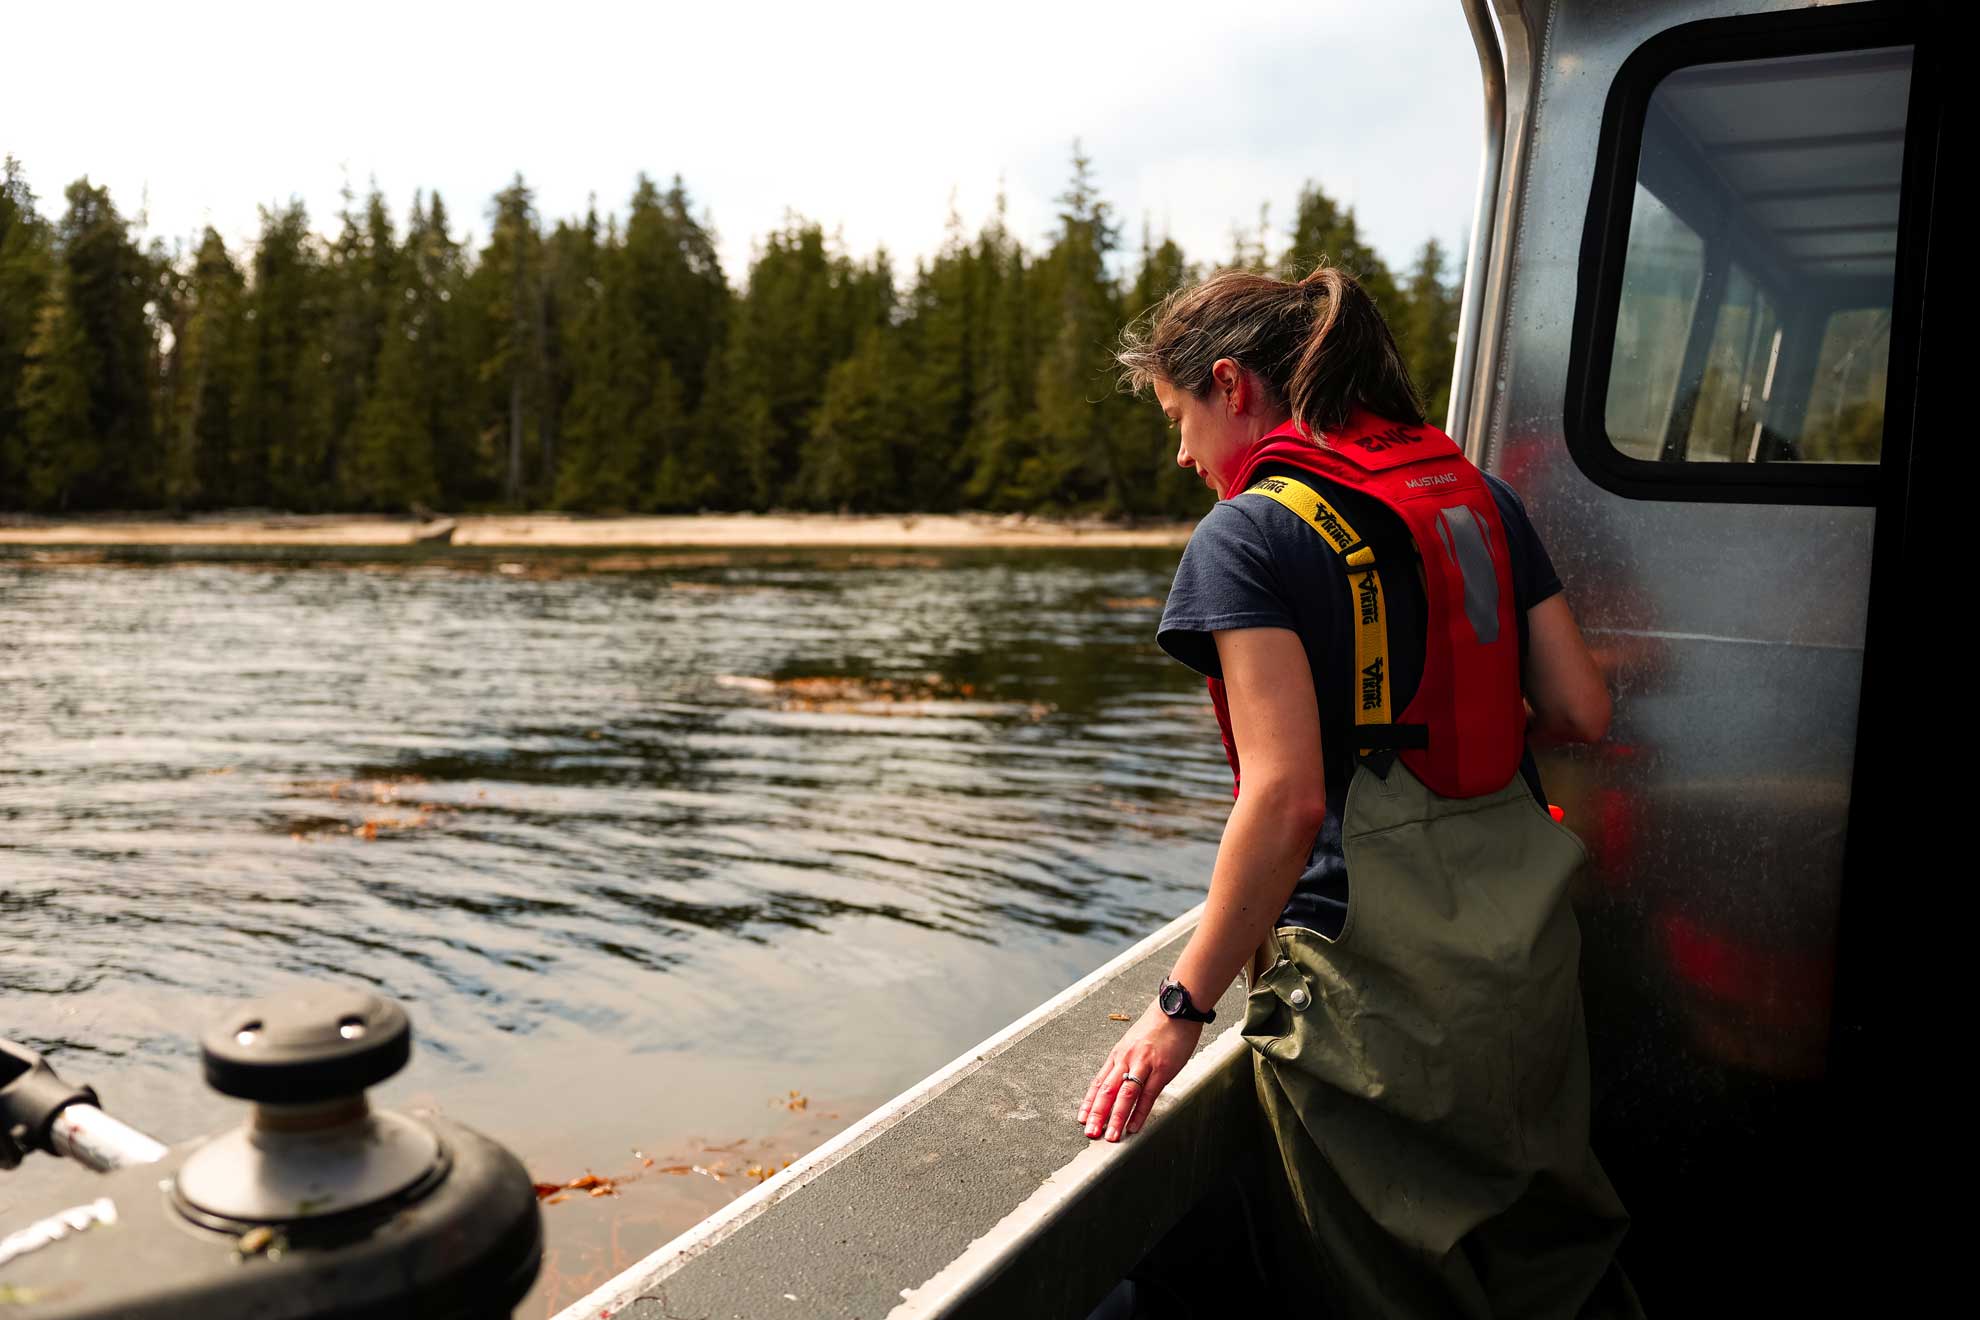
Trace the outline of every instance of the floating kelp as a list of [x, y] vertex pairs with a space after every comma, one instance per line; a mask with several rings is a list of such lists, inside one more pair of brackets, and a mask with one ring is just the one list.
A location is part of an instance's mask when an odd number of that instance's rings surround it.
[[[582, 1175], [562, 1181], [537, 1181], [533, 1183], [538, 1201], [547, 1206], [561, 1204], [580, 1192], [591, 1198], [618, 1196], [623, 1188], [647, 1176], [702, 1177], [719, 1184], [738, 1178], [761, 1184], [790, 1166], [797, 1157], [793, 1152], [780, 1160], [765, 1150], [772, 1142], [740, 1139], [720, 1145], [702, 1145], [691, 1157], [663, 1165], [639, 1149], [631, 1152], [638, 1166], [620, 1175], [602, 1175], [588, 1169]], [[772, 1105], [781, 1104], [794, 1113], [809, 1109], [809, 1098], [794, 1089], [785, 1096], [773, 1098]], [[754, 1154], [748, 1152], [752, 1145], [759, 1147]], [[838, 1114], [820, 1116], [836, 1120]]]
[[348, 834], [364, 842], [375, 842], [380, 836], [425, 829], [464, 808], [450, 804], [427, 800], [416, 791], [428, 781], [416, 774], [384, 778], [298, 781], [291, 786], [296, 796], [401, 808], [390, 813], [367, 813], [355, 821], [343, 817], [319, 815], [291, 819], [286, 826], [293, 841], [306, 843], [324, 835]]
[[672, 571], [730, 567], [737, 557], [729, 552], [703, 552], [622, 553], [584, 559], [579, 561], [587, 572], [604, 573], [648, 572], [665, 570]]
[[734, 553], [715, 551], [662, 551], [654, 552], [619, 552], [597, 555], [548, 554], [524, 558], [491, 560], [479, 557], [468, 557], [447, 561], [449, 566], [463, 572], [484, 573], [491, 571], [503, 576], [540, 580], [555, 580], [594, 575], [626, 575], [728, 568], [737, 561]]
[[21, 560], [33, 568], [81, 566], [98, 567], [113, 562], [104, 551], [91, 549], [32, 550]]
[[601, 1176], [588, 1172], [563, 1183], [534, 1182], [533, 1186], [538, 1200], [547, 1205], [560, 1204], [569, 1199], [569, 1192], [583, 1191], [593, 1198], [618, 1195], [619, 1183], [636, 1179], [636, 1174], [621, 1178]]
[[716, 685], [766, 699], [782, 710], [815, 713], [972, 716], [1014, 715], [1040, 720], [1053, 711], [1048, 703], [980, 701], [976, 685], [931, 673], [909, 678], [841, 676], [807, 676], [776, 679], [736, 675], [717, 675]]
[[400, 802], [406, 791], [429, 782], [422, 776], [414, 774], [371, 778], [295, 781], [291, 790], [300, 795], [354, 801], [365, 801], [382, 805]]
[[693, 595], [725, 596], [734, 595], [760, 595], [783, 589], [772, 585], [756, 583], [711, 582], [670, 579], [664, 584], [669, 591]]
[[915, 569], [938, 569], [944, 566], [946, 561], [933, 554], [894, 552], [877, 552], [873, 553], [854, 553], [845, 557], [846, 566], [886, 570]]

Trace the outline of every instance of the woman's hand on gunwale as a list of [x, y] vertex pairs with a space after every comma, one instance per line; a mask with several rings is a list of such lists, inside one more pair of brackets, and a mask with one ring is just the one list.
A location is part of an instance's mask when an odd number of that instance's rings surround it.
[[1113, 1142], [1140, 1130], [1157, 1098], [1192, 1055], [1201, 1035], [1202, 1023], [1167, 1017], [1154, 1002], [1122, 1037], [1092, 1081], [1077, 1114], [1088, 1139], [1102, 1137]]

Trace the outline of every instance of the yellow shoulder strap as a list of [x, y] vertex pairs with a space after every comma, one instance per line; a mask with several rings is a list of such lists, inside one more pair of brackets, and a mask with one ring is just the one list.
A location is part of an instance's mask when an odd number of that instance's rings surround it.
[[1262, 495], [1294, 511], [1345, 560], [1355, 605], [1356, 628], [1355, 647], [1359, 689], [1354, 704], [1356, 726], [1390, 725], [1390, 673], [1384, 597], [1373, 552], [1349, 524], [1317, 491], [1300, 481], [1284, 477], [1265, 477], [1243, 493]]

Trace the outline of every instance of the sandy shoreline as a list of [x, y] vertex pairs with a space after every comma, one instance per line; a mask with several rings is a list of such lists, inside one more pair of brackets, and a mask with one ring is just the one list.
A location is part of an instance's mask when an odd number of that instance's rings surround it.
[[[453, 546], [518, 548], [685, 547], [1087, 548], [1179, 547], [1187, 541], [1192, 524], [1174, 523], [1130, 527], [1098, 520], [1063, 520], [982, 514], [873, 516], [818, 514], [713, 514], [667, 517], [579, 518], [554, 513], [458, 517], [450, 542]], [[377, 515], [279, 515], [245, 514], [176, 519], [136, 516], [66, 519], [11, 516], [0, 521], [0, 546], [170, 546], [391, 547], [415, 544], [421, 525], [408, 519]]]

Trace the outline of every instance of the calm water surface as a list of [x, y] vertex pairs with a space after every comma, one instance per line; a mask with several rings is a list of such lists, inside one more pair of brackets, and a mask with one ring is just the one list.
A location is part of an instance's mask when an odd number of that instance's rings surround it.
[[[567, 1302], [796, 1154], [975, 1043], [1201, 897], [1230, 788], [1199, 681], [1158, 652], [1152, 637], [1175, 552], [477, 554], [238, 557], [0, 552], [0, 1033], [24, 1040], [138, 1126], [173, 1141], [237, 1122], [238, 1110], [198, 1081], [195, 1034], [226, 1001], [304, 977], [367, 983], [407, 1003], [416, 1028], [414, 1060], [381, 1099], [442, 1109], [510, 1144], [540, 1178], [641, 1173], [618, 1197], [546, 1206], [551, 1258], [524, 1316]], [[0, 1178], [0, 1214], [55, 1175], [31, 1166]]]

